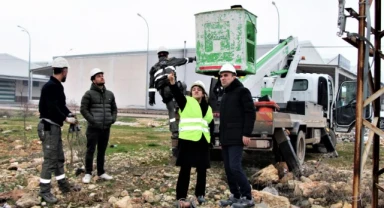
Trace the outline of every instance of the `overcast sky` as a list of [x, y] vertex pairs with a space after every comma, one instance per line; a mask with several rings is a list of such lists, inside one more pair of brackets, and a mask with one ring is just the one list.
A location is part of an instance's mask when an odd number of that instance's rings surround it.
[[[28, 60], [28, 36], [16, 26], [21, 25], [30, 32], [32, 40], [32, 61], [50, 61], [53, 56], [138, 50], [146, 50], [147, 42], [147, 28], [144, 20], [136, 14], [139, 13], [146, 18], [150, 30], [149, 45], [150, 49], [154, 49], [163, 44], [169, 48], [183, 48], [185, 40], [188, 47], [195, 47], [195, 19], [194, 14], [206, 11], [226, 9], [235, 4], [240, 4], [246, 9], [258, 16], [257, 23], [257, 44], [276, 43], [278, 36], [278, 21], [276, 9], [269, 0], [195, 0], [189, 1], [181, 0], [62, 0], [0, 0], [0, 53], [7, 53], [23, 59]], [[334, 46], [334, 48], [317, 48], [323, 58], [330, 58], [340, 54], [351, 60], [351, 66], [356, 65], [358, 51], [336, 35], [337, 31], [338, 0], [275, 0], [280, 13], [281, 39], [291, 36], [297, 36], [299, 41], [308, 40], [312, 42], [314, 46]], [[358, 32], [357, 21], [348, 20], [347, 30], [351, 32]], [[358, 0], [347, 0], [346, 7], [352, 7], [358, 12]], [[373, 24], [373, 14], [371, 14]]]

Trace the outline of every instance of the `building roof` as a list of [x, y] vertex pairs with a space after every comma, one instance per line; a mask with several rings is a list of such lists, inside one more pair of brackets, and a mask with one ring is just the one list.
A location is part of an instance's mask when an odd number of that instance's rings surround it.
[[301, 59], [300, 64], [325, 64], [324, 60], [316, 49], [310, 41], [302, 41], [299, 43], [301, 47], [301, 54], [304, 55], [305, 53], [305, 60], [302, 60]]
[[[14, 79], [23, 80], [28, 78], [28, 61], [24, 60], [8, 54], [4, 53], [0, 53], [0, 76], [1, 78], [10, 79]], [[35, 79], [46, 79], [46, 77], [45, 76], [37, 75], [33, 75], [34, 80]], [[42, 66], [32, 63], [31, 64], [31, 69], [39, 68]]]

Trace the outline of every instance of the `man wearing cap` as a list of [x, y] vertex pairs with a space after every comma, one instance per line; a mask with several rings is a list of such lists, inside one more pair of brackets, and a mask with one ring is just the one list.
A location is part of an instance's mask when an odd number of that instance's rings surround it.
[[113, 179], [113, 177], [107, 174], [104, 169], [105, 153], [108, 144], [110, 133], [110, 126], [116, 121], [117, 115], [117, 109], [114, 94], [105, 88], [104, 72], [98, 68], [93, 68], [90, 73], [90, 78], [92, 82], [90, 90], [86, 91], [82, 98], [81, 103], [80, 112], [87, 121], [88, 125], [86, 132], [87, 140], [87, 146], [85, 164], [86, 173], [82, 180], [85, 183], [90, 183], [92, 177], [93, 161], [93, 157], [97, 145], [97, 175], [101, 178], [107, 180]]
[[149, 97], [149, 103], [152, 107], [155, 103], [155, 92], [158, 91], [162, 98], [162, 102], [165, 103], [168, 111], [169, 119], [169, 127], [172, 134], [173, 139], [178, 139], [178, 126], [176, 122], [175, 103], [173, 99], [173, 96], [169, 87], [169, 81], [167, 77], [171, 72], [175, 74], [176, 83], [180, 90], [184, 93], [186, 89], [186, 85], [183, 83], [177, 81], [175, 67], [179, 66], [196, 61], [196, 57], [176, 58], [174, 57], [168, 58], [169, 52], [164, 46], [160, 46], [157, 52], [159, 60], [150, 70]]
[[66, 98], [63, 86], [61, 83], [66, 81], [69, 67], [67, 60], [61, 57], [59, 57], [54, 59], [52, 63], [53, 73], [49, 80], [42, 88], [39, 103], [40, 121], [38, 125], [38, 134], [42, 142], [44, 158], [40, 179], [40, 190], [39, 194], [42, 198], [44, 200], [49, 203], [56, 203], [57, 199], [51, 192], [51, 179], [52, 173], [54, 173], [60, 189], [62, 193], [67, 193], [71, 191], [79, 191], [79, 187], [71, 186], [67, 180], [64, 171], [64, 164], [65, 160], [64, 155], [61, 134], [61, 128], [63, 125], [64, 121], [70, 124], [76, 124], [77, 122], [76, 118], [72, 115], [66, 104]]
[[222, 66], [219, 72], [221, 85], [224, 89], [224, 93], [220, 103], [220, 125], [219, 129], [220, 133], [220, 141], [222, 148], [222, 153], [226, 175], [231, 194], [229, 199], [220, 201], [220, 206], [245, 207], [253, 207], [254, 203], [251, 192], [251, 186], [241, 166], [243, 147], [248, 145], [250, 141], [250, 137], [253, 130], [255, 119], [255, 109], [251, 94], [236, 77], [237, 74], [235, 68], [232, 64], [227, 63]]

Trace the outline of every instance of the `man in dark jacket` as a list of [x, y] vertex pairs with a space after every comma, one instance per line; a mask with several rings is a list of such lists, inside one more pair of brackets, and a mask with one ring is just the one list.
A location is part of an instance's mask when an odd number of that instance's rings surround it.
[[222, 148], [222, 152], [227, 179], [231, 194], [228, 200], [223, 200], [219, 203], [223, 206], [242, 207], [253, 207], [254, 203], [251, 192], [251, 186], [241, 166], [243, 147], [248, 145], [250, 141], [250, 137], [253, 130], [255, 119], [255, 109], [250, 91], [236, 78], [236, 72], [235, 67], [231, 64], [224, 64], [219, 71], [221, 84], [224, 89], [224, 93], [220, 103], [220, 141]]
[[[40, 121], [38, 125], [38, 134], [42, 142], [44, 161], [42, 165], [40, 180], [40, 191], [39, 195], [48, 203], [57, 203], [57, 198], [50, 192], [51, 186], [51, 175], [54, 173], [60, 189], [62, 193], [67, 193], [73, 190], [66, 178], [64, 171], [64, 164], [65, 160], [64, 155], [61, 134], [61, 128], [63, 125], [64, 121], [70, 124], [76, 124], [77, 122], [76, 118], [70, 112], [66, 105], [66, 97], [64, 93], [64, 89], [61, 83], [66, 81], [69, 65], [66, 59], [59, 57], [52, 61], [53, 74], [48, 82], [44, 85], [42, 89], [39, 103]], [[79, 190], [77, 187], [75, 191]]]
[[116, 121], [117, 113], [117, 108], [114, 95], [111, 91], [107, 90], [105, 86], [105, 81], [103, 75], [104, 73], [98, 68], [93, 68], [90, 74], [92, 83], [90, 90], [87, 91], [82, 98], [81, 103], [80, 112], [87, 121], [88, 125], [86, 133], [87, 139], [87, 148], [85, 162], [86, 173], [82, 180], [85, 183], [90, 183], [92, 177], [93, 161], [93, 157], [97, 145], [97, 175], [101, 178], [107, 180], [113, 179], [113, 177], [107, 174], [104, 169], [105, 153], [108, 144], [110, 133], [110, 126]]
[[[175, 102], [169, 86], [169, 81], [167, 77], [169, 73], [174, 73], [176, 77], [175, 67], [183, 65], [187, 63], [191, 63], [197, 59], [191, 57], [187, 58], [176, 58], [174, 57], [168, 58], [169, 52], [165, 47], [161, 46], [158, 50], [158, 55], [159, 61], [150, 69], [149, 98], [149, 103], [152, 107], [155, 103], [155, 92], [158, 91], [162, 98], [162, 102], [166, 104], [169, 116], [169, 127], [172, 134], [173, 139], [178, 139], [178, 126], [176, 122], [176, 117]], [[177, 85], [180, 89], [180, 90], [185, 92], [186, 88], [185, 84], [178, 81]]]

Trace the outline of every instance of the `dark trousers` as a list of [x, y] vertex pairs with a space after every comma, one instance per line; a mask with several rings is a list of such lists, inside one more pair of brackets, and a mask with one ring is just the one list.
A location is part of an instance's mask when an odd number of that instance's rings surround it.
[[159, 90], [159, 92], [162, 98], [163, 103], [165, 103], [168, 111], [169, 121], [169, 128], [172, 133], [174, 133], [178, 132], [178, 125], [176, 121], [176, 114], [175, 110], [176, 106], [176, 102], [173, 100], [173, 96], [172, 94], [169, 86], [166, 86]]
[[42, 169], [40, 177], [40, 193], [46, 193], [50, 192], [51, 184], [50, 186], [52, 173], [54, 173], [56, 177], [56, 180], [60, 181], [65, 179], [64, 168], [64, 161], [65, 161], [63, 149], [61, 129], [59, 126], [46, 123], [44, 124], [48, 126], [46, 126], [44, 131], [44, 135], [41, 140], [42, 140], [42, 146], [44, 156], [44, 160], [42, 165]]
[[241, 165], [243, 149], [243, 146], [237, 145], [239, 146], [222, 146], [222, 155], [224, 163], [225, 171], [227, 178], [230, 191], [236, 198], [243, 197], [247, 197], [247, 199], [251, 199], [251, 189], [250, 184], [243, 170]]
[[178, 132], [178, 125], [176, 119], [175, 105], [175, 101], [172, 100], [168, 102], [167, 101], [166, 106], [168, 111], [169, 119], [169, 128], [172, 133], [177, 132]]
[[100, 129], [92, 128], [88, 127], [86, 132], [87, 140], [87, 148], [85, 161], [85, 165], [86, 173], [88, 174], [92, 174], [93, 166], [93, 158], [96, 147], [97, 145], [97, 175], [99, 176], [105, 173], [104, 167], [105, 157], [105, 152], [108, 144], [110, 132], [110, 128], [104, 130]]
[[[191, 166], [182, 166], [181, 165], [176, 188], [176, 196], [177, 200], [188, 197], [187, 196], [187, 194], [190, 180]], [[195, 191], [195, 196], [205, 196], [206, 180], [206, 168], [198, 168], [196, 169], [197, 175], [197, 179]]]

